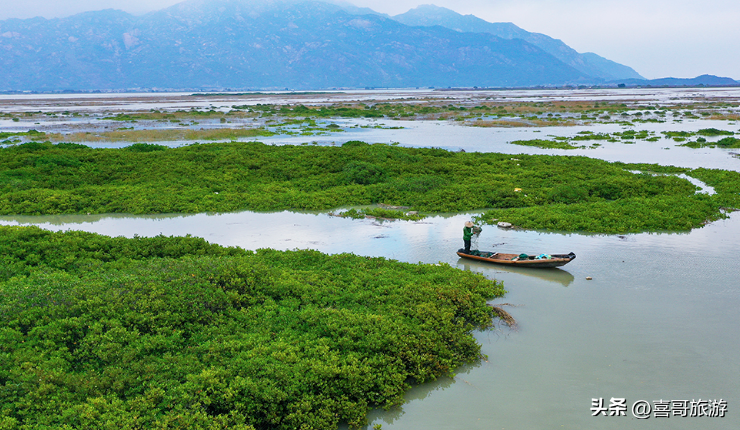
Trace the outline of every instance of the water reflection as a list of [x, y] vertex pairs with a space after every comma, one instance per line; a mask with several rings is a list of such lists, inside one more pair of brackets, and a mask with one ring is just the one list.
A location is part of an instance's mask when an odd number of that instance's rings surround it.
[[[404, 395], [405, 402], [414, 401], [420, 401], [425, 399], [432, 395], [435, 391], [447, 389], [454, 383], [460, 382], [461, 377], [457, 376], [454, 378], [443, 376], [434, 381], [415, 386], [409, 390]], [[368, 422], [373, 422], [382, 418], [383, 423], [388, 424], [392, 424], [402, 418], [405, 412], [403, 406], [393, 406], [389, 410], [375, 409], [368, 414]], [[347, 429], [348, 427], [343, 427]]]
[[[620, 421], [606, 419], [595, 422], [589, 411], [591, 397], [640, 399], [723, 398], [730, 404], [740, 404], [740, 312], [740, 261], [731, 257], [740, 253], [740, 213], [685, 234], [580, 235], [484, 228], [480, 244], [507, 243], [507, 249], [573, 251], [579, 257], [563, 269], [540, 269], [512, 268], [460, 260], [455, 252], [461, 245], [462, 226], [471, 214], [432, 217], [422, 222], [353, 220], [312, 213], [285, 212], [139, 216], [103, 215], [35, 217], [0, 217], [0, 224], [14, 225], [31, 223], [53, 230], [85, 230], [114, 236], [195, 235], [214, 243], [251, 249], [270, 247], [277, 249], [311, 248], [330, 253], [350, 252], [362, 255], [386, 257], [408, 262], [445, 263], [502, 281], [508, 293], [501, 301], [518, 305], [506, 309], [518, 321], [519, 331], [498, 330], [474, 333], [489, 361], [459, 369], [454, 380], [447, 378], [412, 388], [403, 406], [387, 411], [372, 411], [369, 428], [378, 423], [389, 429], [463, 428], [477, 430], [490, 430], [493, 422], [497, 427], [535, 430], [552, 427], [579, 428], [624, 428]], [[705, 428], [740, 428], [740, 414], [727, 417]], [[671, 429], [696, 429], [694, 419], [671, 421]], [[654, 420], [640, 424], [647, 429], [661, 429], [661, 422]]]
[[108, 213], [106, 214], [65, 214], [61, 215], [23, 216], [1, 216], [0, 220], [8, 224], [12, 223], [20, 225], [55, 226], [64, 226], [69, 227], [70, 224], [93, 224], [105, 221], [128, 220], [134, 218], [142, 220], [165, 220], [179, 218], [186, 218], [196, 216], [196, 214], [159, 214], [147, 215], [115, 214]]
[[[116, 236], [194, 235], [225, 246], [284, 249], [309, 248], [328, 253], [349, 252], [410, 262], [444, 263], [503, 281], [508, 293], [504, 301], [522, 306], [506, 308], [519, 323], [519, 332], [491, 331], [474, 333], [489, 361], [458, 369], [457, 376], [414, 387], [406, 394], [406, 404], [388, 411], [376, 410], [369, 415], [370, 426], [383, 423], [383, 429], [544, 429], [549, 428], [614, 429], [630, 427], [626, 417], [593, 418], [589, 410], [592, 398], [626, 397], [630, 403], [638, 399], [725, 399], [732, 408], [740, 404], [740, 270], [740, 243], [740, 213], [685, 234], [581, 235], [484, 228], [480, 245], [505, 242], [511, 251], [575, 252], [579, 257], [563, 269], [536, 269], [501, 267], [459, 259], [455, 252], [461, 245], [462, 226], [471, 214], [432, 217], [422, 222], [384, 222], [344, 219], [320, 213], [279, 212], [269, 213], [254, 212], [140, 216], [118, 215], [69, 215], [34, 217], [0, 217], [0, 225], [37, 225], [50, 230], [81, 230]], [[581, 155], [610, 160], [740, 170], [740, 164], [730, 151], [666, 146], [666, 142], [607, 143], [596, 149], [561, 151], [513, 146], [507, 141], [537, 136], [537, 130], [491, 129], [464, 127], [432, 121], [398, 122], [405, 130], [360, 129], [327, 138], [325, 145], [355, 139], [377, 142], [398, 141], [407, 146], [432, 146], [488, 152]], [[698, 96], [740, 96], [740, 90], [691, 89], [681, 90], [628, 90], [487, 92], [490, 97], [523, 100], [616, 100], [628, 96], [634, 99], [675, 103]], [[730, 413], [726, 418], [670, 418], [671, 430], [740, 428], [740, 414]], [[78, 109], [120, 108], [133, 106], [163, 108], [157, 97], [141, 97], [138, 101], [122, 97], [112, 101], [94, 100]], [[16, 111], [25, 103], [28, 110], [59, 110], [67, 101], [55, 96], [34, 103], [0, 97], [0, 110]], [[725, 128], [726, 123], [698, 120], [675, 124], [640, 124], [640, 128], [659, 131], [669, 129]], [[244, 104], [244, 100], [298, 100], [292, 95], [219, 99], [195, 98], [197, 104]], [[601, 133], [622, 130], [618, 125], [547, 129], [546, 133], [570, 135], [586, 129]], [[431, 91], [397, 92], [390, 94], [368, 92], [362, 96], [370, 100], [402, 96], [422, 97]], [[640, 421], [640, 429], [664, 429], [667, 423], [654, 419]], [[170, 107], [193, 106], [193, 99], [172, 97]], [[450, 92], [444, 96], [470, 98], [470, 93]], [[270, 143], [291, 143], [277, 138]]]
[[489, 263], [473, 261], [466, 259], [460, 258], [455, 266], [468, 271], [483, 272], [487, 272], [494, 269], [494, 274], [508, 273], [537, 278], [549, 282], [559, 284], [565, 287], [569, 286], [574, 281], [574, 276], [565, 269], [555, 268], [527, 268], [512, 266], [497, 265]]
[[[632, 163], [653, 163], [693, 168], [716, 168], [740, 171], [740, 164], [732, 151], [724, 148], [689, 148], [660, 134], [665, 131], [680, 131], [695, 132], [701, 129], [714, 128], [731, 131], [733, 122], [696, 118], [677, 121], [591, 124], [573, 126], [493, 128], [462, 126], [454, 122], [393, 120], [337, 119], [333, 121], [345, 129], [340, 133], [328, 132], [328, 136], [296, 136], [282, 135], [260, 138], [243, 138], [238, 141], [261, 141], [275, 145], [315, 143], [322, 145], [338, 145], [351, 140], [362, 140], [373, 143], [398, 143], [404, 146], [420, 147], [436, 147], [457, 151], [499, 152], [509, 154], [534, 154], [581, 155], [605, 160]], [[157, 94], [0, 95], [0, 111], [8, 112], [31, 111], [88, 111], [94, 115], [106, 112], [110, 115], [127, 111], [169, 110], [203, 108], [225, 111], [235, 105], [292, 103], [297, 104], [318, 105], [356, 101], [377, 102], [390, 101], [402, 103], [452, 102], [471, 105], [484, 101], [511, 102], [597, 100], [666, 105], [685, 104], [690, 109], [691, 104], [711, 100], [735, 101], [740, 99], [740, 92], [737, 88], [675, 89], [622, 89], [470, 91], [390, 90], [308, 93], [298, 93], [211, 95], [179, 93]], [[600, 147], [569, 150], [545, 149], [509, 144], [514, 140], [544, 139], [552, 136], [572, 137], [581, 132], [613, 133], [635, 128], [652, 132], [661, 138], [655, 142], [637, 140], [633, 143], [599, 141]], [[43, 121], [31, 120], [42, 124], [33, 124], [22, 119], [19, 123], [0, 119], [0, 129], [7, 131], [26, 131], [31, 128], [43, 129], [45, 125], [57, 124], [48, 130], [86, 131], [84, 127], [99, 127], [106, 122], [90, 117]], [[232, 127], [236, 124], [222, 124], [200, 119], [197, 128]], [[96, 147], [121, 147], [130, 144], [125, 142], [96, 142], [89, 145]], [[152, 142], [169, 146], [180, 146], [194, 142], [177, 141]], [[357, 127], [378, 125], [386, 127], [402, 127], [402, 129], [362, 128]], [[173, 127], [167, 123], [155, 127]], [[90, 125], [81, 124], [85, 121], [92, 121]]]

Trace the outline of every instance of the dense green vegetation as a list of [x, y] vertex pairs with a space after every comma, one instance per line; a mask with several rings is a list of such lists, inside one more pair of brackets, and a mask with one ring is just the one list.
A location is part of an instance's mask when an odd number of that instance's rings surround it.
[[725, 137], [717, 141], [709, 142], [702, 138], [699, 138], [695, 141], [691, 141], [681, 145], [693, 148], [709, 147], [732, 148], [740, 148], [740, 139], [733, 137]]
[[251, 251], [215, 246], [195, 238], [113, 238], [82, 232], [53, 233], [33, 227], [0, 227], [0, 255], [3, 263], [0, 278], [0, 428], [191, 429], [330, 429], [345, 421], [354, 427], [363, 424], [369, 408], [400, 404], [410, 383], [428, 381], [453, 372], [459, 364], [479, 361], [481, 352], [470, 331], [491, 326], [494, 313], [485, 301], [504, 293], [500, 283], [445, 265], [417, 265], [344, 254], [330, 256], [314, 251]]
[[712, 196], [717, 204], [724, 208], [731, 209], [736, 209], [740, 208], [740, 172], [712, 169], [699, 168], [691, 171], [692, 176], [702, 181], [715, 188], [716, 195]]
[[702, 129], [698, 130], [697, 134], [704, 136], [731, 136], [735, 134], [734, 132], [725, 130], [721, 130], [714, 128], [708, 128], [706, 129]]
[[[740, 148], [740, 139], [732, 137], [725, 137], [716, 141], [707, 141], [705, 137], [728, 136], [733, 136], [735, 132], [713, 128], [712, 128], [698, 130], [697, 132], [677, 131], [671, 131], [661, 132], [668, 138], [672, 138], [675, 142], [687, 142], [679, 146], [684, 146], [693, 148], [710, 147]], [[689, 137], [701, 136], [694, 141], [686, 141]]]
[[[585, 208], [579, 215], [593, 221], [557, 223], [557, 229], [603, 232], [654, 230], [685, 230], [721, 216], [718, 200], [734, 196], [704, 196], [695, 194], [695, 186], [677, 177], [630, 173], [631, 166], [580, 157], [509, 155], [490, 153], [455, 153], [435, 148], [408, 148], [351, 141], [341, 147], [301, 146], [269, 146], [258, 143], [231, 142], [171, 148], [140, 143], [123, 149], [93, 149], [77, 144], [31, 143], [0, 149], [0, 214], [113, 213], [157, 213], [285, 209], [326, 210], [344, 206], [382, 203], [427, 212], [454, 212], [487, 208], [528, 208], [526, 213], [542, 213], [569, 205], [580, 204]], [[518, 211], [506, 211], [505, 215], [521, 226], [533, 226], [532, 222], [513, 216]], [[640, 214], [620, 210], [629, 202], [645, 209]], [[682, 211], [690, 211], [692, 216], [685, 218]], [[620, 218], [617, 231], [613, 218]]]
[[523, 228], [557, 231], [575, 231], [609, 233], [623, 233], [647, 231], [686, 231], [701, 225], [707, 221], [719, 218], [720, 214], [716, 212], [717, 204], [710, 196], [698, 195], [688, 203], [686, 199], [680, 197], [646, 198], [627, 198], [614, 201], [588, 201], [588, 190], [579, 187], [570, 193], [585, 200], [580, 202], [554, 204], [542, 207], [527, 207], [495, 210], [486, 212], [480, 219], [485, 222], [490, 222], [494, 219], [503, 219]]
[[570, 149], [585, 148], [594, 148], [600, 146], [598, 143], [588, 146], [582, 145], [574, 145], [575, 142], [588, 141], [600, 141], [615, 142], [632, 143], [636, 140], [656, 141], [660, 138], [654, 135], [656, 133], [645, 130], [638, 131], [629, 129], [621, 132], [605, 133], [596, 133], [589, 131], [582, 131], [571, 137], [559, 136], [552, 136], [551, 140], [543, 139], [521, 140], [509, 142], [516, 145], [533, 146], [543, 148]]
[[[740, 209], [740, 172], [711, 169], [690, 169], [650, 164], [630, 164], [614, 163], [627, 169], [641, 171], [638, 176], [651, 176], [657, 174], [656, 178], [670, 178], [672, 174], [681, 173], [688, 174], [715, 188], [716, 195], [694, 194], [688, 198], [677, 195], [657, 195], [647, 198], [636, 195], [625, 184], [619, 185], [609, 180], [588, 184], [575, 182], [570, 186], [559, 189], [561, 202], [539, 207], [515, 207], [488, 211], [480, 217], [481, 221], [492, 223], [497, 219], [503, 219], [523, 228], [557, 231], [577, 231], [611, 233], [650, 231], [676, 231], [689, 230], [725, 216], [724, 211]], [[611, 199], [593, 198], [600, 194], [617, 192], [619, 197]]]
[[[550, 140], [546, 139], [519, 140], [510, 142], [512, 144], [544, 148], [567, 149], [587, 148], [587, 146], [578, 146], [573, 144], [578, 141], [600, 141], [632, 143], [636, 140], [655, 142], [661, 139], [655, 132], [644, 130], [626, 130], [621, 132], [607, 133], [596, 133], [589, 131], [582, 131], [572, 137], [554, 136]], [[740, 139], [732, 137], [735, 133], [731, 131], [709, 128], [700, 130], [696, 132], [682, 131], [667, 131], [661, 132], [664, 136], [678, 142], [685, 142], [689, 137], [700, 136], [696, 141], [690, 141], [680, 145], [694, 148], [709, 147], [740, 148]], [[715, 136], [728, 136], [716, 141], [707, 141], [705, 137], [713, 137]], [[592, 148], [600, 145], [592, 144]]]

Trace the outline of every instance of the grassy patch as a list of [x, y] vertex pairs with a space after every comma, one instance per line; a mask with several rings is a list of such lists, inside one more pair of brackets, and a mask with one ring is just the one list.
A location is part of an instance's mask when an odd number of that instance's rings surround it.
[[657, 232], [664, 231], [687, 231], [701, 225], [709, 219], [715, 219], [720, 217], [716, 211], [717, 205], [709, 196], [699, 195], [689, 201], [682, 197], [644, 198], [630, 198], [613, 201], [586, 202], [566, 204], [555, 204], [542, 207], [534, 207], [503, 209], [486, 212], [480, 220], [490, 223], [492, 219], [505, 220], [523, 228], [570, 232], [625, 233], [649, 231]]
[[692, 141], [679, 145], [694, 148], [710, 147], [731, 148], [740, 148], [740, 139], [733, 137], [725, 137], [717, 141], [711, 142], [699, 137], [696, 141]]
[[[567, 149], [587, 148], [589, 146], [579, 145], [574, 145], [574, 142], [593, 141], [597, 141], [620, 142], [628, 144], [633, 143], [637, 140], [641, 140], [655, 142], [660, 138], [653, 132], [645, 130], [626, 130], [621, 132], [605, 133], [596, 133], [589, 131], [582, 131], [571, 137], [560, 136], [549, 139], [538, 139], [513, 141], [509, 143], [526, 146], [532, 146], [542, 148]], [[590, 148], [594, 148], [600, 146], [600, 144], [591, 144]]]
[[[624, 231], [645, 230], [685, 230], [688, 226], [679, 215], [672, 224], [669, 215], [695, 206], [690, 226], [697, 227], [707, 220], [720, 217], [719, 196], [698, 196], [694, 185], [677, 177], [632, 173], [628, 170], [661, 171], [667, 168], [612, 163], [581, 157], [511, 155], [491, 153], [458, 153], [432, 148], [407, 148], [380, 144], [372, 145], [355, 141], [339, 147], [303, 146], [270, 146], [257, 143], [214, 143], [172, 148], [157, 145], [139, 144], [124, 149], [95, 149], [72, 144], [31, 143], [0, 149], [0, 213], [7, 214], [221, 212], [243, 210], [329, 210], [337, 207], [382, 204], [407, 207], [422, 212], [454, 212], [491, 208], [546, 212], [552, 205], [611, 205], [644, 203], [645, 212], [627, 214], [638, 219], [624, 224]], [[588, 231], [611, 232], [617, 227], [609, 223], [588, 227]], [[666, 219], [660, 226], [647, 222], [647, 218]], [[582, 230], [583, 224], [573, 224], [566, 230]], [[674, 209], [660, 203], [666, 199], [676, 205]], [[691, 174], [689, 168], [676, 170]], [[733, 183], [739, 179], [729, 175]], [[519, 225], [536, 226], [515, 221]]]

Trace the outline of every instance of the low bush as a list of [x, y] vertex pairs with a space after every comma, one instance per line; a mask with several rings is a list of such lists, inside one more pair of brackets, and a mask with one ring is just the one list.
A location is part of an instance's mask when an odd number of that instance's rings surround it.
[[386, 172], [381, 168], [371, 163], [357, 161], [353, 161], [346, 164], [343, 170], [346, 182], [350, 184], [368, 185], [375, 184], [382, 182], [386, 179]]
[[420, 383], [451, 374], [460, 364], [477, 362], [482, 355], [471, 330], [491, 327], [494, 312], [485, 302], [504, 293], [500, 283], [445, 265], [409, 264], [345, 254], [332, 256], [313, 251], [247, 251], [216, 246], [194, 238], [111, 238], [80, 232], [53, 233], [27, 227], [0, 227], [4, 275], [0, 285], [0, 424], [5, 428], [93, 428], [252, 429], [335, 428], [343, 422], [357, 428], [365, 423], [369, 408], [399, 405], [411, 383]]
[[[0, 149], [0, 214], [121, 213], [187, 213], [250, 210], [328, 210], [343, 206], [383, 204], [408, 207], [421, 212], [457, 212], [488, 208], [536, 208], [562, 204], [586, 204], [635, 199], [675, 199], [679, 206], [691, 207], [701, 198], [689, 181], [675, 177], [631, 173], [635, 170], [658, 173], [694, 173], [689, 169], [652, 165], [629, 165], [586, 158], [542, 155], [511, 155], [492, 153], [457, 153], [436, 148], [407, 148], [390, 145], [350, 142], [340, 147], [314, 146], [269, 146], [258, 143], [232, 142], [194, 145], [174, 148], [143, 144], [125, 149], [96, 149], [84, 147], [64, 147], [43, 143], [25, 144]], [[696, 206], [704, 209], [703, 220], [696, 219], [695, 228], [721, 215], [719, 202], [728, 196], [717, 195]], [[684, 230], [684, 223], [677, 221], [675, 228]], [[650, 217], [663, 217], [657, 210]]]

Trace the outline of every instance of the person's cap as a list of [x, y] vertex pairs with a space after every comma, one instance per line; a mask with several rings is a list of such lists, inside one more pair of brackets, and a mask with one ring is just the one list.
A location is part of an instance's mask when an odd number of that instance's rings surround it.
[[465, 221], [465, 226], [468, 227], [472, 227], [474, 226], [473, 222], [469, 221], [467, 221], [466, 223]]

